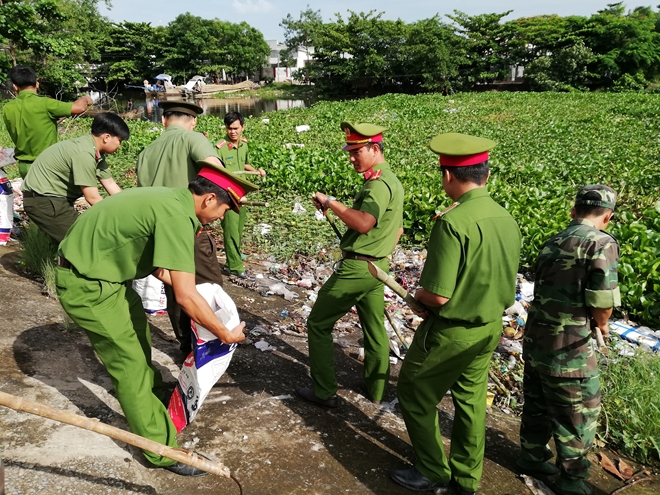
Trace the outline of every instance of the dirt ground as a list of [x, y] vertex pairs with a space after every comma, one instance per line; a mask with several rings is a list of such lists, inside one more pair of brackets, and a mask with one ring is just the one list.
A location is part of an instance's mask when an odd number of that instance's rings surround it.
[[[252, 342], [239, 346], [227, 372], [213, 390], [192, 424], [179, 435], [179, 442], [227, 465], [242, 483], [245, 495], [354, 493], [358, 494], [401, 495], [412, 493], [390, 481], [389, 472], [415, 461], [398, 405], [374, 406], [359, 393], [362, 365], [357, 361], [360, 331], [347, 335], [348, 347], [336, 346], [336, 359], [341, 401], [339, 409], [329, 412], [300, 401], [292, 394], [296, 385], [310, 385], [306, 336], [268, 335], [263, 338], [276, 350], [263, 353], [252, 344], [261, 337], [251, 337]], [[0, 299], [3, 303], [0, 324], [0, 390], [126, 429], [127, 425], [114, 395], [109, 377], [93, 353], [84, 332], [64, 324], [64, 314], [57, 301], [41, 295], [39, 284], [23, 276], [15, 267], [19, 256], [15, 243], [0, 249]], [[162, 470], [149, 468], [137, 449], [92, 432], [0, 407], [0, 454], [6, 465], [6, 495], [105, 494], [239, 494], [233, 481], [211, 475], [201, 478], [187, 479]], [[479, 494], [510, 495], [530, 493], [516, 473], [519, 419], [493, 409], [488, 417], [485, 469]], [[234, 299], [248, 328], [279, 321], [283, 308], [295, 309], [280, 296], [265, 297], [227, 282], [224, 287]], [[166, 316], [151, 317], [154, 357], [166, 382], [174, 383], [183, 359]], [[623, 484], [595, 465], [590, 480], [597, 487], [596, 495], [609, 494]], [[446, 397], [438, 408], [443, 435], [448, 436], [452, 422], [451, 398]], [[660, 493], [660, 484], [627, 487], [625, 495]], [[400, 361], [392, 370], [392, 380], [386, 399], [393, 402]]]

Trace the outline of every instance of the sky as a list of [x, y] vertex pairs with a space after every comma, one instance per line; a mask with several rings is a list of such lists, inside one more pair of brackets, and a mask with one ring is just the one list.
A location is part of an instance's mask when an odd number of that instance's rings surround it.
[[[590, 16], [617, 0], [556, 0], [552, 2], [537, 0], [434, 0], [351, 0], [326, 1], [314, 0], [204, 0], [190, 3], [180, 0], [161, 0], [136, 2], [132, 0], [111, 0], [112, 8], [101, 7], [101, 13], [114, 21], [149, 22], [154, 26], [167, 24], [182, 13], [189, 12], [194, 15], [210, 19], [215, 18], [236, 23], [244, 21], [261, 31], [267, 40], [275, 39], [283, 42], [283, 30], [278, 24], [290, 13], [296, 19], [308, 5], [314, 10], [320, 10], [324, 21], [334, 20], [334, 14], [339, 13], [346, 19], [348, 10], [365, 13], [371, 10], [383, 12], [386, 19], [401, 19], [408, 22], [429, 18], [437, 14], [444, 16], [458, 9], [471, 15], [487, 13], [500, 13], [510, 10], [514, 10], [506, 20], [545, 14], [557, 14], [561, 16], [576, 15]], [[637, 0], [636, 4], [623, 1], [628, 9], [643, 5], [655, 5], [657, 0]]]

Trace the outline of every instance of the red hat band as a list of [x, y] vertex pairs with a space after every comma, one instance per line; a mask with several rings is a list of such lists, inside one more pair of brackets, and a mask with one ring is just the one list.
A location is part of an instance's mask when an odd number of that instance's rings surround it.
[[481, 153], [470, 155], [453, 156], [449, 155], [440, 155], [439, 160], [440, 165], [445, 166], [451, 167], [455, 167], [475, 165], [483, 162], [489, 159], [489, 153], [490, 152], [486, 151]]
[[217, 170], [209, 167], [204, 167], [199, 171], [198, 175], [203, 177], [218, 185], [220, 187], [228, 191], [231, 195], [235, 196], [238, 201], [246, 194], [245, 189], [238, 183], [233, 181], [228, 177]]
[[346, 144], [357, 144], [373, 142], [382, 142], [383, 138], [382, 133], [375, 136], [368, 137], [354, 132], [346, 133]]

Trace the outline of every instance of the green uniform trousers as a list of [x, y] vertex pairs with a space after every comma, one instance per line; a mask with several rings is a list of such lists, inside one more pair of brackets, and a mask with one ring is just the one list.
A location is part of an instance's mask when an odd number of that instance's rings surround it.
[[[372, 400], [381, 400], [389, 377], [389, 338], [384, 326], [384, 286], [368, 272], [367, 261], [351, 260], [342, 260], [338, 264], [333, 274], [322, 287], [307, 321], [311, 375], [313, 380], [314, 393], [318, 398], [326, 399], [336, 393], [338, 388], [334, 366], [334, 350], [332, 332], [335, 323], [355, 305], [363, 331], [365, 355], [364, 362], [364, 380]], [[389, 268], [387, 258], [374, 263], [386, 272]]]
[[[476, 492], [482, 474], [485, 443], [486, 396], [490, 360], [501, 336], [501, 321], [473, 327], [458, 326], [429, 316], [418, 329], [403, 363], [398, 382], [397, 391], [403, 416], [417, 459], [416, 468], [434, 482], [449, 482], [452, 476], [463, 489]], [[445, 395], [451, 389], [455, 410], [449, 459], [446, 457], [439, 427], [437, 405]]]
[[28, 197], [24, 197], [24, 210], [30, 220], [36, 224], [39, 228], [53, 239], [58, 246], [79, 215], [70, 202], [64, 197], [40, 196]]
[[27, 161], [17, 160], [18, 170], [21, 178], [24, 180], [33, 162]]
[[[58, 266], [56, 277], [57, 294], [64, 309], [74, 322], [85, 330], [95, 351], [109, 373], [118, 399], [130, 428], [133, 433], [174, 448], [178, 448], [175, 428], [164, 405], [159, 398], [162, 394], [162, 376], [151, 361], [151, 339], [149, 327], [140, 297], [125, 283], [112, 283], [84, 278], [74, 268], [68, 269]], [[144, 450], [145, 457], [153, 464], [160, 467], [173, 465], [175, 461]]]
[[[217, 250], [215, 242], [208, 232], [202, 231], [195, 237], [194, 250], [195, 272], [195, 284], [214, 283], [222, 286], [223, 282], [221, 269], [217, 259]], [[174, 332], [180, 344], [181, 350], [187, 353], [191, 350], [191, 318], [184, 312], [176, 301], [173, 289], [170, 285], [165, 284], [165, 293], [167, 301], [167, 312]]]
[[586, 479], [591, 464], [587, 457], [587, 453], [594, 443], [601, 406], [600, 381], [598, 375], [587, 378], [570, 378], [558, 377], [536, 371], [532, 366], [526, 363], [524, 373], [524, 403], [520, 429], [521, 449], [521, 459], [533, 462], [543, 462], [551, 459], [553, 455], [547, 444], [553, 436], [557, 453], [556, 465], [561, 469], [561, 476], [573, 480]]
[[221, 223], [223, 231], [223, 235], [224, 247], [226, 255], [226, 265], [232, 274], [240, 274], [245, 270], [241, 254], [241, 250], [242, 236], [247, 214], [245, 208], [240, 208], [240, 214], [231, 211], [227, 211]]

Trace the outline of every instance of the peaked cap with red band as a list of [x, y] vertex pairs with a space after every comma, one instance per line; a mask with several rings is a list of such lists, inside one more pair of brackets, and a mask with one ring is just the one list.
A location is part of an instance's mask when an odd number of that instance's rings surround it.
[[240, 205], [244, 197], [250, 192], [258, 190], [258, 186], [250, 182], [235, 175], [231, 172], [223, 168], [219, 168], [214, 164], [201, 160], [196, 163], [200, 168], [198, 175], [207, 179], [227, 191], [232, 201], [232, 210], [238, 213], [240, 210]]
[[341, 122], [340, 126], [346, 136], [346, 145], [341, 149], [345, 151], [349, 151], [360, 148], [368, 143], [375, 143], [383, 141], [382, 134], [387, 128], [380, 126], [366, 123], [356, 124], [352, 124], [348, 122]]
[[432, 139], [429, 145], [430, 149], [439, 155], [439, 162], [441, 166], [455, 167], [475, 165], [483, 162], [489, 159], [489, 150], [496, 146], [495, 142], [488, 139], [457, 133], [447, 133], [439, 135]]

